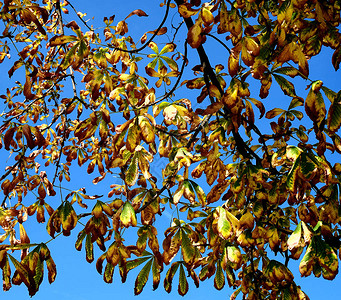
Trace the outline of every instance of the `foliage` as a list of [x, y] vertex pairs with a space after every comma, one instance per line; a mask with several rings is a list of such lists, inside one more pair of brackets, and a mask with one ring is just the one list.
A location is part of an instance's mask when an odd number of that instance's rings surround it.
[[[84, 246], [86, 260], [90, 263], [97, 259], [96, 267], [106, 283], [112, 282], [114, 268], [118, 269], [123, 283], [130, 271], [140, 266], [135, 283], [135, 294], [141, 293], [150, 276], [155, 290], [163, 277], [165, 290], [170, 293], [175, 277], [179, 294], [186, 295], [191, 280], [198, 287], [200, 281], [212, 278], [215, 288], [221, 290], [226, 284], [236, 290], [230, 299], [240, 296], [244, 299], [309, 299], [295, 282], [289, 266], [290, 260], [300, 260], [299, 269], [302, 276], [316, 275], [331, 280], [338, 274], [338, 258], [341, 254], [340, 212], [341, 164], [334, 161], [341, 150], [341, 91], [332, 91], [322, 81], [309, 79], [309, 61], [326, 47], [332, 50], [331, 63], [337, 71], [341, 60], [340, 1], [262, 0], [165, 1], [161, 3], [165, 14], [158, 28], [147, 32], [138, 40], [127, 34], [129, 18], [148, 17], [144, 10], [136, 9], [124, 19], [117, 22], [113, 16], [104, 18], [104, 30], [91, 27], [83, 14], [76, 11], [71, 1], [49, 0], [7, 0], [0, 2], [3, 30], [0, 42], [0, 63], [16, 81], [1, 95], [4, 105], [0, 127], [0, 145], [4, 162], [0, 179], [3, 196], [0, 212], [1, 237], [0, 258], [4, 290], [9, 290], [12, 284], [25, 284], [31, 296], [38, 291], [46, 264], [50, 284], [56, 279], [56, 267], [48, 248], [49, 241], [32, 244], [25, 230], [26, 220], [35, 218], [38, 223], [47, 221], [46, 231], [53, 238], [79, 233], [75, 246], [78, 251]], [[110, 190], [106, 196], [87, 194], [85, 188], [69, 184], [78, 172], [86, 171], [101, 190]], [[283, 100], [271, 109], [265, 107], [265, 98], [271, 98], [270, 87], [274, 85], [280, 88]], [[210, 62], [216, 59], [204, 47], [213, 43], [227, 58], [214, 66]], [[171, 225], [165, 228], [158, 220], [169, 210], [173, 212]], [[308, 93], [304, 99], [298, 88], [302, 82], [308, 82]], [[75, 20], [64, 22], [69, 10]], [[167, 161], [159, 177], [160, 161]], [[114, 175], [119, 176], [121, 182], [112, 184]], [[20, 259], [14, 256], [21, 251]]]

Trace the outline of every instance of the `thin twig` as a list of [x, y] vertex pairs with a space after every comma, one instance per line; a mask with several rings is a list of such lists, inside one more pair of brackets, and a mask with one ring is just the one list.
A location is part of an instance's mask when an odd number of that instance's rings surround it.
[[204, 33], [204, 35], [211, 37], [220, 43], [229, 53], [230, 55], [231, 53], [231, 51], [229, 47], [219, 39], [215, 36], [209, 33]]
[[166, 11], [163, 19], [158, 27], [155, 31], [151, 38], [142, 46], [139, 48], [131, 50], [119, 48], [119, 47], [112, 46], [111, 44], [107, 44], [108, 47], [112, 49], [116, 50], [133, 54], [141, 51], [146, 48], [149, 44], [158, 34], [162, 27], [166, 21], [168, 17], [169, 9], [171, 0], [168, 0], [166, 6]]

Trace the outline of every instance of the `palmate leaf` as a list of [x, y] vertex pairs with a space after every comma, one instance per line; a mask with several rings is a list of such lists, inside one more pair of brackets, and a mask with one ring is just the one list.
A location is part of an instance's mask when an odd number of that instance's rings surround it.
[[275, 108], [271, 110], [266, 113], [265, 116], [266, 118], [271, 119], [285, 112], [285, 110], [280, 108]]
[[30, 277], [29, 274], [28, 270], [18, 261], [12, 256], [9, 254], [7, 254], [14, 266], [19, 275], [21, 280], [22, 280], [29, 290], [30, 295], [33, 296], [37, 291], [36, 289], [35, 291], [35, 286], [33, 286], [33, 290], [32, 290]]
[[150, 271], [152, 266], [153, 260], [154, 259], [150, 259], [141, 270], [138, 275], [135, 281], [134, 292], [135, 295], [139, 295], [142, 291], [148, 280]]
[[313, 270], [315, 275], [315, 276], [320, 274], [314, 265], [317, 265], [322, 268], [322, 272], [323, 278], [330, 280], [334, 279], [338, 272], [338, 259], [337, 255], [330, 245], [329, 245], [324, 241], [322, 240], [321, 236], [316, 235], [313, 236], [304, 256], [300, 263], [299, 269], [302, 276], [309, 276]]

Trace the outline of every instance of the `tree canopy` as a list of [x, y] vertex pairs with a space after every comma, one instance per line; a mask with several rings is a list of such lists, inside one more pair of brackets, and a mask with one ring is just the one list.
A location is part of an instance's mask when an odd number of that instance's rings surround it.
[[[337, 275], [341, 253], [341, 210], [340, 206], [341, 164], [337, 162], [341, 151], [341, 91], [334, 90], [318, 78], [310, 78], [309, 68], [315, 57], [324, 56], [337, 73], [341, 59], [340, 0], [235, 0], [171, 0], [159, 1], [165, 15], [151, 15], [138, 7], [122, 19], [107, 15], [99, 26], [81, 12], [77, 1], [53, 0], [0, 0], [2, 32], [0, 38], [0, 61], [3, 73], [9, 72], [11, 86], [1, 91], [2, 107], [0, 117], [1, 190], [0, 225], [0, 264], [5, 292], [15, 285], [25, 284], [31, 296], [37, 293], [46, 269], [50, 284], [55, 280], [57, 267], [53, 259], [53, 241], [77, 233], [75, 248], [83, 252], [88, 263], [94, 262], [104, 281], [111, 284], [115, 268], [125, 283], [128, 273], [135, 273], [135, 294], [140, 294], [149, 279], [156, 290], [161, 282], [168, 293], [175, 284], [179, 295], [186, 295], [191, 282], [198, 287], [201, 281], [210, 279], [217, 290], [229, 286], [234, 291], [230, 299], [310, 299], [294, 280], [290, 262], [298, 259], [300, 276], [314, 276], [332, 280]], [[50, 240], [32, 241], [27, 233], [28, 220], [46, 224], [38, 227], [52, 236]], [[138, 24], [142, 17], [160, 20], [157, 28], [148, 28], [141, 37], [129, 30], [132, 23]], [[88, 186], [74, 184], [76, 177], [90, 178], [98, 191], [95, 195], [87, 193]], [[159, 220], [165, 213], [172, 215], [170, 225]], [[275, 100], [272, 91], [278, 89]]]

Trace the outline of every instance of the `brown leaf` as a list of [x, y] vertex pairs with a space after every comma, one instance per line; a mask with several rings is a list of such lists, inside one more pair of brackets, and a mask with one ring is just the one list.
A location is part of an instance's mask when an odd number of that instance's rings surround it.
[[35, 143], [32, 136], [31, 130], [29, 125], [26, 124], [22, 126], [22, 131], [26, 138], [28, 147], [31, 149], [33, 149], [35, 147]]
[[125, 20], [130, 17], [134, 15], [136, 15], [140, 17], [144, 16], [145, 17], [149, 16], [144, 12], [144, 11], [140, 9], [137, 9], [133, 11], [123, 20]]
[[5, 149], [8, 150], [10, 149], [11, 142], [13, 141], [13, 136], [15, 132], [18, 129], [15, 127], [11, 127], [13, 128], [9, 128], [6, 132], [3, 139], [4, 139], [4, 141]]

